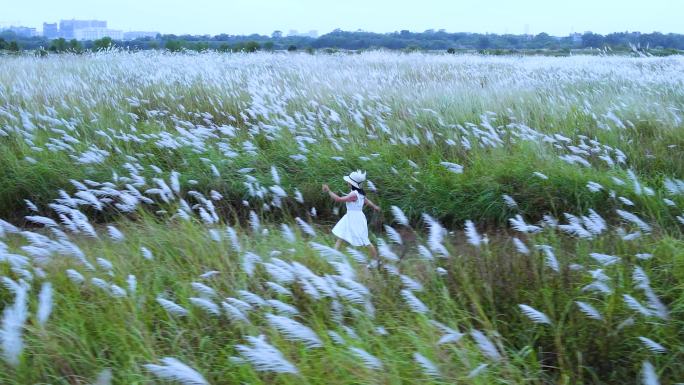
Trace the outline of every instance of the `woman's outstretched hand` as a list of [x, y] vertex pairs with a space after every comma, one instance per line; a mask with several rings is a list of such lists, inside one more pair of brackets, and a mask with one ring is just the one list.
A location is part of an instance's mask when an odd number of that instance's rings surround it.
[[322, 187], [322, 191], [325, 192], [329, 192], [330, 190], [328, 185], [327, 184], [323, 184]]

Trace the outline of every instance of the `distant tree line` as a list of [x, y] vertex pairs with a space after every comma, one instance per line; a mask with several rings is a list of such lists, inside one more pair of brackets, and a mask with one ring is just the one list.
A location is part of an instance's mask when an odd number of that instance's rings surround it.
[[679, 51], [684, 49], [684, 35], [678, 34], [623, 32], [602, 35], [589, 32], [579, 35], [557, 37], [544, 33], [532, 35], [461, 33], [449, 33], [442, 30], [429, 30], [422, 32], [412, 32], [405, 30], [389, 33], [376, 33], [360, 31], [345, 31], [338, 29], [317, 38], [305, 36], [284, 36], [281, 31], [274, 31], [270, 36], [257, 34], [245, 35], [178, 35], [168, 34], [142, 38], [131, 41], [114, 41], [108, 38], [91, 41], [81, 41], [60, 39], [48, 40], [42, 37], [27, 38], [18, 36], [10, 31], [0, 32], [0, 50], [5, 51], [34, 50], [42, 50], [46, 52], [81, 52], [85, 50], [105, 49], [112, 46], [129, 48], [134, 50], [165, 49], [172, 51], [190, 50], [201, 51], [205, 50], [253, 52], [259, 50], [285, 50], [289, 51], [323, 49], [332, 50], [339, 49], [348, 50], [385, 49], [411, 51], [416, 50], [447, 50], [451, 52], [462, 50], [564, 50], [594, 48], [631, 49], [630, 47]]

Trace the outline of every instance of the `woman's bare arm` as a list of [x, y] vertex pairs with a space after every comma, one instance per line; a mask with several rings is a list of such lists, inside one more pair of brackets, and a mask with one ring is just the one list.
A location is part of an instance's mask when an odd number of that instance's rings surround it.
[[366, 197], [364, 203], [372, 208], [377, 211], [380, 211], [380, 207], [374, 204], [371, 200]]
[[324, 184], [323, 187], [323, 191], [328, 193], [331, 198], [336, 202], [355, 202], [358, 198], [356, 194], [355, 193], [349, 194], [343, 197], [341, 197], [336, 194], [329, 189], [328, 185]]

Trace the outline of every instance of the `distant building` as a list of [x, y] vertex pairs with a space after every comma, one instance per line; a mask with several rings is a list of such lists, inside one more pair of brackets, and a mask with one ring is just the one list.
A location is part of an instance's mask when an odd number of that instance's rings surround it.
[[319, 37], [318, 36], [318, 31], [316, 30], [311, 30], [308, 32], [304, 32], [300, 33], [298, 30], [292, 29], [288, 31], [288, 36], [305, 36], [315, 38]]
[[18, 37], [32, 37], [37, 36], [37, 33], [36, 28], [27, 27], [21, 26], [11, 26], [3, 30], [8, 31], [14, 32]]
[[578, 33], [573, 33], [570, 35], [573, 44], [581, 44], [582, 42], [582, 34]]
[[74, 30], [73, 39], [84, 41], [83, 40], [91, 41], [104, 38], [105, 37], [109, 37], [114, 40], [123, 40], [123, 31], [105, 28], [97, 27], [93, 27], [89, 28], [79, 28]]
[[98, 29], [107, 28], [107, 21], [91, 20], [80, 20], [72, 19], [70, 20], [61, 20], [59, 24], [59, 29], [60, 37], [67, 39], [78, 39], [76, 36], [76, 31], [80, 29]]
[[59, 37], [59, 33], [58, 24], [56, 23], [45, 23], [44, 21], [43, 26], [43, 36], [49, 39], [54, 39]]
[[123, 40], [128, 41], [146, 37], [155, 38], [159, 33], [160, 32], [155, 32], [135, 31], [131, 31], [129, 32], [124, 32], [123, 35]]

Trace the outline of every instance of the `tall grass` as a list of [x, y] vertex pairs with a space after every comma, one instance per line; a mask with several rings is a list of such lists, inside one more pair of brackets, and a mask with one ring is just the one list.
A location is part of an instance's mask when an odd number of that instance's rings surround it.
[[[682, 150], [683, 71], [681, 58], [529, 58], [373, 53], [360, 55], [186, 54], [108, 52], [95, 54], [0, 58], [0, 218], [0, 261], [2, 317], [0, 383], [139, 383], [168, 380], [184, 383], [323, 383], [509, 383], [631, 383], [640, 379], [672, 384], [684, 380], [682, 329], [684, 266], [682, 234], [684, 197]], [[334, 251], [328, 229], [342, 213], [319, 189], [323, 182], [342, 192], [342, 176], [355, 169], [367, 170], [369, 195], [385, 209], [380, 216], [369, 216], [372, 239], [381, 246], [377, 261], [359, 250]]]

